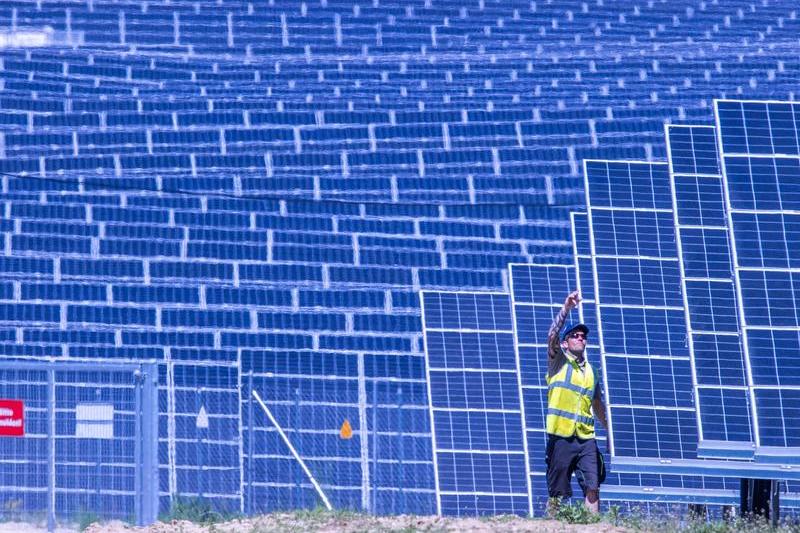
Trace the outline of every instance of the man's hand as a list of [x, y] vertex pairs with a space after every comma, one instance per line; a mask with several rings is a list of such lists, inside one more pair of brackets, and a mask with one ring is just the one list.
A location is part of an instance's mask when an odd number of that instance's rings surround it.
[[582, 298], [577, 290], [569, 294], [566, 299], [564, 303], [564, 308], [568, 311], [576, 307], [582, 300]]

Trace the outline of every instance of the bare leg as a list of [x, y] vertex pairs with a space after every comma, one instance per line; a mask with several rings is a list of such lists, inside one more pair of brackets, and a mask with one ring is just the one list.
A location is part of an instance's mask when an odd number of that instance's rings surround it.
[[595, 514], [599, 514], [599, 490], [587, 490], [585, 497], [585, 505], [587, 509], [591, 512]]

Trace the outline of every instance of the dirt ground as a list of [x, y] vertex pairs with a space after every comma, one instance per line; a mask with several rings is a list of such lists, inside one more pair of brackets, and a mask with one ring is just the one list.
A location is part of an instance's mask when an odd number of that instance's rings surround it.
[[143, 528], [132, 527], [121, 523], [94, 524], [84, 531], [88, 533], [223, 533], [265, 533], [269, 532], [292, 533], [316, 532], [321, 533], [393, 532], [449, 532], [468, 533], [511, 532], [622, 533], [628, 530], [604, 523], [584, 525], [574, 525], [552, 520], [532, 520], [515, 517], [496, 517], [483, 519], [467, 518], [458, 519], [454, 518], [407, 516], [378, 517], [364, 516], [316, 516], [300, 517], [295, 514], [272, 514], [265, 516], [214, 524], [210, 526], [202, 526], [186, 521], [175, 521], [171, 523], [159, 523]]

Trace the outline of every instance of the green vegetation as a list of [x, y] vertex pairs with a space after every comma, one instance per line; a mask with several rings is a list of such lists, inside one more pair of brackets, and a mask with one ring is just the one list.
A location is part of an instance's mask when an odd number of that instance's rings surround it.
[[[589, 512], [582, 502], [564, 501], [550, 507], [552, 518], [563, 523], [563, 529], [568, 530], [570, 525], [592, 525], [604, 529], [616, 527], [625, 532], [672, 533], [800, 533], [800, 522], [785, 523], [777, 528], [772, 528], [768, 521], [757, 519], [706, 520], [705, 513], [698, 515], [687, 513], [684, 505], [677, 505], [660, 513], [626, 508], [624, 512], [616, 505], [599, 515]], [[244, 529], [250, 533], [306, 533], [316, 531], [335, 531], [385, 533], [432, 533], [457, 531], [462, 525], [459, 520], [449, 517], [413, 516], [375, 516], [352, 510], [328, 510], [321, 506], [313, 508], [279, 512], [249, 518]], [[221, 522], [241, 517], [232, 514], [228, 515], [215, 511], [209, 500], [177, 497], [168, 513], [161, 516], [161, 521], [184, 520], [207, 526], [209, 532], [217, 532]], [[538, 524], [548, 528], [554, 527], [539, 519], [526, 519], [513, 515], [480, 517], [480, 523], [490, 530], [538, 531]], [[86, 515], [86, 523], [81, 521], [82, 529], [95, 518]]]
[[76, 518], [78, 531], [84, 531], [92, 524], [100, 521], [100, 517], [96, 513], [89, 511], [83, 510], [78, 514]]
[[603, 516], [589, 511], [583, 503], [569, 503], [559, 502], [554, 506], [554, 512], [553, 517], [557, 520], [563, 521], [572, 524], [587, 524], [600, 522]]
[[703, 518], [690, 518], [680, 519], [673, 517], [648, 518], [644, 519], [632, 516], [628, 516], [621, 519], [618, 525], [636, 531], [645, 531], [655, 533], [740, 533], [744, 532], [751, 533], [800, 533], [800, 523], [784, 523], [774, 529], [768, 521], [757, 518], [744, 519], [736, 518], [728, 521], [718, 520], [707, 520]]
[[755, 517], [746, 519], [737, 517], [730, 520], [708, 520], [703, 516], [688, 515], [683, 516], [669, 515], [649, 515], [643, 512], [631, 512], [623, 514], [618, 506], [611, 506], [605, 513], [598, 515], [590, 513], [582, 503], [555, 502], [551, 503], [551, 515], [554, 519], [571, 524], [589, 524], [602, 522], [628, 530], [655, 533], [800, 533], [800, 522], [785, 522], [775, 529], [766, 519]]
[[172, 504], [168, 512], [163, 513], [159, 516], [159, 520], [163, 522], [169, 522], [173, 520], [184, 520], [199, 524], [208, 525], [214, 524], [234, 519], [240, 516], [236, 513], [230, 513], [220, 512], [214, 509], [210, 501], [202, 498], [178, 496], [172, 499]]

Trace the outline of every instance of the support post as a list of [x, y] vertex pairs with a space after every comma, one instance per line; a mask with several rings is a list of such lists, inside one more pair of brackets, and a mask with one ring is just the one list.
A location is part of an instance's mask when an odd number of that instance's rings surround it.
[[371, 478], [372, 482], [371, 503], [371, 510], [372, 514], [376, 515], [378, 502], [377, 496], [378, 488], [378, 476], [377, 472], [378, 460], [378, 429], [377, 422], [378, 400], [378, 388], [377, 383], [373, 383], [373, 399], [372, 422], [371, 426], [373, 438], [372, 439], [372, 469]]
[[143, 500], [141, 506], [143, 525], [149, 525], [157, 521], [159, 508], [159, 474], [158, 421], [159, 411], [158, 388], [158, 364], [149, 363], [142, 366], [142, 374], [139, 386], [141, 393], [141, 415], [142, 462], [140, 466], [142, 473]]
[[397, 480], [399, 507], [395, 514], [406, 514], [405, 476], [404, 467], [404, 448], [402, 427], [403, 392], [401, 387], [397, 387], [397, 429], [397, 455], [398, 461]]
[[772, 527], [777, 529], [780, 521], [780, 481], [776, 480], [772, 480], [772, 486], [770, 506], [770, 518]]
[[699, 521], [704, 521], [707, 515], [706, 510], [707, 512], [706, 506], [702, 504], [695, 504], [693, 503], [688, 505], [688, 509], [689, 515], [692, 520]]

